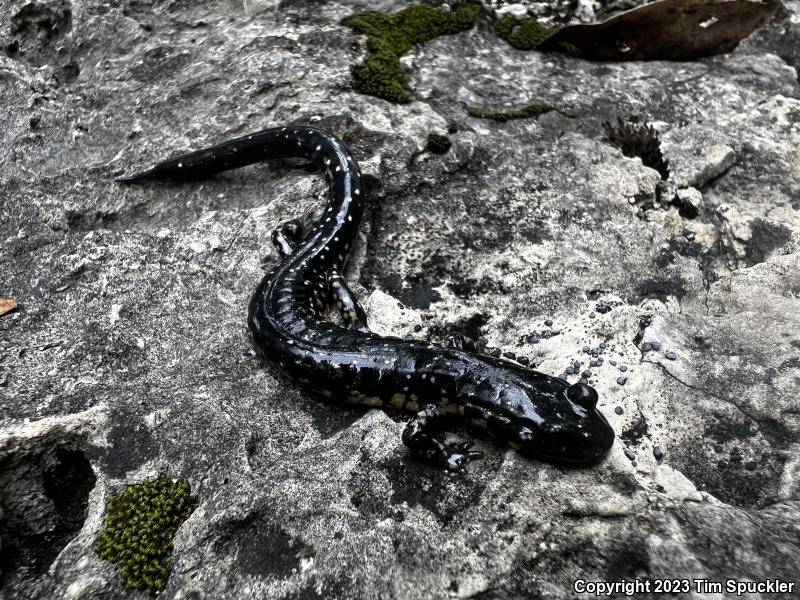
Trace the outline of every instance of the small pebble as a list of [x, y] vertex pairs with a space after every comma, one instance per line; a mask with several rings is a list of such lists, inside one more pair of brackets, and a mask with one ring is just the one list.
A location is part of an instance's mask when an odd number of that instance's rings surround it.
[[571, 375], [575, 373], [575, 371], [573, 367], [572, 366], [565, 368], [565, 372], [567, 375]]
[[676, 360], [677, 356], [675, 352], [671, 351], [667, 351], [665, 354], [665, 357], [670, 360]]
[[652, 349], [658, 351], [661, 347], [662, 344], [660, 342], [653, 341], [651, 344]]
[[595, 313], [590, 311], [589, 316], [590, 319], [594, 319], [595, 317]]
[[619, 368], [620, 371], [622, 372], [626, 372], [628, 368], [626, 365], [621, 365]]
[[588, 346], [584, 346], [582, 349], [583, 352], [585, 353], [589, 353], [591, 350], [592, 349]]
[[636, 460], [633, 460], [631, 463], [633, 467], [639, 466], [638, 465], [638, 464]]
[[579, 383], [586, 385], [588, 384], [588, 379], [583, 377], [579, 379]]
[[597, 349], [593, 349], [591, 353], [591, 356], [595, 358], [599, 356], [599, 352]]
[[644, 352], [649, 352], [651, 349], [652, 351], [652, 344], [649, 342], [644, 342], [641, 347], [641, 350]]
[[607, 313], [611, 310], [611, 306], [605, 303], [597, 303], [595, 309], [598, 313], [604, 314]]
[[628, 378], [623, 376], [619, 376], [616, 381], [618, 385], [622, 386], [626, 384]]
[[663, 457], [663, 453], [660, 447], [656, 445], [653, 449], [653, 453], [654, 457], [657, 461], [661, 461]]
[[602, 349], [606, 349], [608, 347], [607, 343], [603, 342], [599, 344], [599, 347]]
[[502, 356], [508, 359], [512, 360], [516, 360], [516, 354], [513, 352], [504, 352]]
[[530, 337], [530, 342], [533, 344], [537, 344], [540, 342], [540, 338], [538, 336], [534, 335]]
[[636, 459], [636, 455], [633, 451], [626, 447], [624, 450], [625, 455], [629, 460], [633, 461]]
[[592, 371], [590, 370], [585, 370], [581, 375], [582, 377], [587, 379], [591, 377], [592, 375]]
[[545, 325], [548, 326], [548, 327], [553, 325], [553, 321], [549, 319], [545, 321]]
[[490, 356], [496, 357], [496, 358], [501, 356], [501, 350], [498, 348], [493, 348], [490, 352], [487, 348], [487, 351]]
[[598, 357], [596, 362], [598, 366], [603, 364], [604, 363], [604, 359], [602, 357]]
[[417, 332], [421, 331], [422, 327], [420, 324], [418, 324], [414, 326], [414, 331]]
[[723, 409], [715, 409], [713, 412], [714, 416], [718, 418], [725, 418], [729, 417], [729, 414], [727, 410]]
[[598, 360], [594, 359], [591, 359], [589, 365], [590, 367], [594, 367], [598, 366]]
[[624, 412], [623, 408], [620, 406], [616, 406], [614, 410], [617, 415], [622, 415]]
[[609, 361], [612, 366], [616, 366], [617, 365], [617, 361], [613, 360], [611, 360]]
[[565, 373], [563, 373], [559, 375], [558, 378], [563, 380], [567, 380], [567, 374]]
[[530, 359], [526, 356], [522, 355], [517, 358], [518, 362], [524, 366], [526, 366], [530, 364]]

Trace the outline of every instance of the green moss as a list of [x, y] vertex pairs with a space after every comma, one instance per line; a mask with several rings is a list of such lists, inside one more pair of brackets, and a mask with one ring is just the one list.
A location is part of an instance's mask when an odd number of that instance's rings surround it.
[[368, 36], [369, 55], [365, 63], [352, 68], [356, 86], [359, 91], [395, 102], [409, 102], [411, 97], [406, 78], [398, 59], [415, 45], [426, 42], [442, 35], [452, 34], [469, 29], [474, 23], [479, 9], [479, 5], [467, 5], [445, 12], [426, 5], [414, 5], [393, 15], [374, 11], [365, 12], [345, 18], [342, 23], [360, 34]]
[[483, 110], [475, 107], [468, 107], [468, 112], [470, 116], [504, 122], [509, 120], [536, 117], [542, 114], [553, 111], [559, 111], [566, 116], [570, 116], [553, 105], [538, 102], [534, 102], [518, 109], [504, 112]]
[[193, 511], [198, 503], [197, 497], [192, 495], [188, 482], [184, 480], [174, 481], [162, 473], [156, 479], [130, 486], [120, 494], [111, 498], [107, 506], [106, 528], [101, 534], [96, 550], [100, 557], [118, 564], [123, 583], [126, 587], [143, 590], [154, 595], [163, 590], [166, 585], [173, 550], [172, 541], [177, 530]]
[[[521, 50], [532, 50], [540, 48], [558, 30], [549, 28], [537, 22], [535, 18], [519, 19], [507, 15], [497, 20], [494, 25], [495, 33], [514, 47]], [[557, 42], [553, 47], [573, 56], [581, 56], [580, 49], [572, 44], [564, 42]]]
[[537, 48], [556, 31], [539, 23], [533, 18], [523, 19], [519, 20], [507, 15], [499, 19], [495, 23], [494, 28], [497, 35], [516, 48], [523, 50], [531, 50]]

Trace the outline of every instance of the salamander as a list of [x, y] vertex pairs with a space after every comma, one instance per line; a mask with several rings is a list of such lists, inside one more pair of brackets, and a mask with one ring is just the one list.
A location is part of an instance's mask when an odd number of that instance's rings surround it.
[[[444, 427], [455, 420], [487, 432], [494, 439], [536, 459], [567, 465], [591, 465], [603, 459], [613, 444], [615, 433], [597, 407], [598, 395], [588, 384], [567, 382], [507, 360], [425, 342], [380, 335], [369, 331], [366, 314], [342, 275], [364, 211], [367, 194], [360, 168], [350, 149], [333, 134], [318, 128], [293, 125], [266, 129], [158, 163], [149, 170], [117, 180], [126, 183], [173, 179], [192, 180], [268, 159], [304, 158], [321, 168], [328, 185], [327, 203], [315, 224], [292, 219], [276, 227], [271, 239], [282, 260], [259, 282], [249, 306], [248, 322], [254, 344], [269, 362], [293, 380], [323, 398], [361, 406], [397, 409], [413, 414], [402, 434], [402, 440], [414, 455], [449, 470], [459, 470], [481, 454], [471, 450], [471, 443], [447, 443], [442, 436]], [[332, 309], [341, 316], [337, 323], [330, 316]]]

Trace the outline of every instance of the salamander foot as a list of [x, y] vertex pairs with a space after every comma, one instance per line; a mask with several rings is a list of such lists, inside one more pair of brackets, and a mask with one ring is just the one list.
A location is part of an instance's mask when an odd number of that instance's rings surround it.
[[462, 471], [470, 460], [482, 457], [483, 453], [469, 450], [472, 445], [471, 441], [455, 444], [447, 444], [441, 441], [438, 436], [443, 418], [438, 406], [431, 404], [423, 407], [411, 420], [403, 431], [402, 440], [412, 453], [423, 460], [437, 465], [450, 471]]
[[331, 270], [328, 274], [327, 278], [328, 288], [330, 291], [330, 301], [332, 305], [336, 307], [346, 327], [360, 331], [369, 332], [366, 314], [357, 299], [344, 280], [337, 271]]

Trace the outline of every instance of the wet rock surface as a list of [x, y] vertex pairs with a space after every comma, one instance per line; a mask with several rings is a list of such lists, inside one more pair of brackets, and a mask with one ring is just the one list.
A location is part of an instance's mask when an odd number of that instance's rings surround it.
[[[731, 54], [693, 62], [593, 63], [558, 54], [517, 51], [495, 37], [484, 14], [472, 31], [417, 47], [402, 60], [416, 102], [398, 106], [353, 92], [350, 67], [365, 57], [365, 43], [337, 21], [361, 9], [399, 10], [405, 3], [203, 2], [0, 1], [0, 298], [15, 299], [19, 308], [0, 317], [0, 597], [7, 598], [134, 598], [142, 595], [122, 588], [114, 567], [93, 552], [111, 494], [162, 471], [188, 480], [201, 503], [178, 532], [165, 598], [571, 598], [574, 579], [690, 578], [755, 580], [796, 577], [800, 520], [800, 166], [799, 1], [786, 1], [774, 20]], [[619, 436], [608, 459], [596, 468], [575, 470], [539, 463], [479, 439], [485, 457], [458, 476], [412, 461], [400, 441], [403, 416], [320, 403], [258, 361], [248, 339], [245, 308], [261, 275], [278, 260], [268, 241], [274, 226], [319, 204], [325, 182], [305, 168], [280, 161], [223, 174], [200, 183], [120, 187], [112, 179], [178, 152], [290, 121], [329, 128], [350, 143], [370, 184], [370, 209], [347, 273], [377, 332], [443, 341], [449, 333], [470, 336], [574, 383], [583, 377], [598, 390], [602, 410]], [[670, 181], [609, 145], [602, 123], [620, 116], [644, 118], [659, 130], [671, 169]], [[509, 111], [536, 100], [564, 110], [504, 123], [469, 117], [466, 106]], [[552, 6], [550, 13], [574, 21], [580, 5], [602, 14], [612, 3]]]

